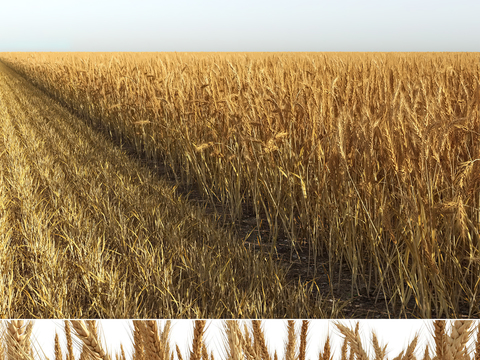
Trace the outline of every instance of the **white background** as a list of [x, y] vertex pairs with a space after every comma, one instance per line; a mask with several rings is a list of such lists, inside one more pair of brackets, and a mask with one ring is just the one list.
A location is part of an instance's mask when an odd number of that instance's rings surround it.
[[[416, 356], [422, 359], [425, 346], [429, 343], [429, 348], [433, 350], [434, 346], [432, 335], [433, 321], [427, 320], [360, 320], [360, 334], [362, 335], [363, 345], [368, 354], [372, 354], [371, 341], [371, 331], [375, 329], [380, 345], [387, 345], [387, 358], [392, 359], [408, 346], [416, 332], [420, 333]], [[330, 334], [332, 350], [334, 359], [338, 359], [343, 339], [332, 320], [311, 320], [308, 338], [307, 359], [312, 360], [318, 359], [319, 350], [323, 350], [327, 334]], [[123, 345], [128, 359], [131, 358], [132, 350], [131, 344], [132, 324], [129, 320], [101, 320], [99, 322], [103, 331], [105, 348], [113, 355], [120, 349], [120, 342]], [[40, 347], [50, 359], [54, 359], [54, 341], [55, 331], [57, 331], [65, 354], [66, 344], [62, 321], [56, 320], [35, 320], [34, 333]], [[175, 350], [175, 344], [179, 345], [184, 359], [188, 359], [188, 353], [193, 337], [194, 320], [172, 320], [171, 349]], [[286, 341], [286, 320], [263, 320], [267, 344], [272, 354], [275, 349], [280, 360], [283, 358], [284, 341]], [[225, 359], [222, 331], [223, 324], [221, 320], [208, 320], [205, 339], [209, 352], [213, 351], [216, 360]], [[354, 328], [356, 322], [352, 320], [342, 320], [341, 323]], [[297, 319], [296, 323], [299, 331], [302, 322]], [[159, 325], [162, 329], [165, 321], [159, 321]]]

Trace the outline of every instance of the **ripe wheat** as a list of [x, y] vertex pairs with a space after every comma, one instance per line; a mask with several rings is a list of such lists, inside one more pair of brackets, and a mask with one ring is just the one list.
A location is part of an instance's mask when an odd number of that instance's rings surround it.
[[[366, 294], [386, 298], [395, 314], [409, 315], [409, 303], [416, 303], [416, 312], [423, 317], [479, 313], [477, 280], [480, 275], [480, 141], [480, 70], [476, 54], [128, 54], [9, 54], [1, 54], [2, 60], [91, 123], [106, 128], [113, 138], [129, 143], [141, 157], [166, 165], [180, 181], [196, 185], [213, 204], [222, 203], [230, 221], [240, 223], [246, 209], [254, 213], [257, 227], [252, 232], [257, 240], [271, 244], [273, 254], [279, 239], [287, 239], [291, 245], [290, 260], [302, 250], [306, 255], [308, 276], [315, 277], [320, 270], [320, 258], [328, 259], [327, 270], [333, 288], [334, 275], [345, 262], [352, 273], [351, 294], [364, 287]], [[267, 236], [259, 230], [265, 223], [269, 230]]]

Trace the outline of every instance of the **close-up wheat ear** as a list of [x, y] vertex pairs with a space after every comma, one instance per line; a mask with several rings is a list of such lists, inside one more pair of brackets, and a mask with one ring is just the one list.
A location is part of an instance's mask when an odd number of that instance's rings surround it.
[[32, 339], [32, 331], [34, 323], [32, 321], [18, 320], [9, 320], [11, 321], [1, 323], [0, 329], [0, 359], [11, 359], [34, 360], [34, 354], [39, 350], [33, 346], [34, 339]]
[[344, 325], [340, 323], [336, 323], [335, 325], [342, 335], [350, 350], [350, 358], [353, 354], [357, 360], [367, 360], [369, 359], [362, 345], [362, 343], [358, 329], [358, 326], [353, 330]]
[[[480, 360], [480, 322], [471, 320], [456, 320], [451, 322], [449, 328], [444, 320], [435, 320], [430, 330], [432, 335], [433, 342], [429, 348], [434, 349], [432, 360], [456, 360], [469, 359]], [[469, 342], [473, 344], [469, 349], [468, 345]]]
[[95, 320], [90, 320], [86, 321], [80, 320], [71, 320], [70, 322], [77, 340], [76, 342], [77, 346], [81, 349], [81, 357], [91, 358], [105, 360], [112, 360], [110, 356], [106, 353], [101, 342], [99, 335], [99, 330]]

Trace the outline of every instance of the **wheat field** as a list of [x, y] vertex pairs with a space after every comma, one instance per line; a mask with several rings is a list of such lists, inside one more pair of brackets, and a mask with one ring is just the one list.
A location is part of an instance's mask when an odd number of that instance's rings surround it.
[[[256, 320], [242, 322], [234, 320], [223, 321], [222, 336], [223, 343], [221, 359], [232, 360], [238, 359], [265, 360], [312, 360], [306, 355], [311, 353], [310, 348], [315, 345], [319, 350], [315, 358], [322, 360], [389, 360], [480, 360], [480, 327], [473, 320], [454, 320], [448, 328], [444, 320], [436, 320], [423, 336], [423, 343], [427, 334], [427, 343], [420, 344], [420, 333], [416, 333], [399, 355], [391, 354], [388, 344], [381, 343], [376, 333], [366, 334], [359, 330], [359, 321], [353, 328], [338, 322], [333, 323], [333, 335], [331, 330], [325, 337], [319, 338], [310, 333], [312, 321], [304, 320], [300, 322], [289, 320], [286, 326], [286, 336], [283, 340], [284, 349], [273, 348], [266, 340], [269, 334], [265, 331], [262, 321]], [[181, 348], [185, 348], [185, 344], [172, 342], [171, 335], [172, 326], [170, 320], [163, 321], [149, 320], [135, 320], [129, 324], [131, 344], [120, 343], [120, 348], [112, 351], [102, 330], [101, 323], [93, 320], [64, 320], [60, 337], [57, 331], [51, 340], [54, 345], [54, 360], [75, 360], [98, 359], [107, 360], [148, 359], [171, 360], [211, 360], [218, 359], [218, 354], [214, 357], [211, 336], [210, 341], [206, 341], [206, 331], [209, 325], [205, 320], [196, 320], [193, 325], [193, 337], [184, 336], [181, 341], [188, 342], [188, 351], [182, 353]], [[12, 320], [1, 322], [1, 336], [0, 359], [49, 359], [32, 334], [34, 321]], [[337, 338], [341, 341], [341, 349], [333, 347], [332, 342]]]
[[[251, 289], [261, 266], [270, 271], [264, 278], [273, 279], [283, 271], [276, 258], [300, 268], [300, 289], [291, 290], [297, 305], [289, 311], [296, 318], [318, 307], [311, 296], [321, 274], [325, 272], [331, 293], [342, 286], [349, 299], [361, 296], [384, 303], [390, 316], [450, 317], [479, 315], [480, 241], [480, 61], [477, 53], [189, 53], [1, 53], [0, 60], [82, 120], [151, 165], [160, 166], [181, 185], [193, 186], [233, 235], [245, 235], [242, 244], [222, 246], [216, 232], [199, 225], [205, 239], [212, 239], [217, 252], [251, 243], [262, 249], [244, 256], [261, 258], [244, 262], [238, 259], [241, 249], [223, 256], [236, 263], [232, 270], [251, 265], [241, 283], [222, 276], [221, 292], [228, 288]], [[148, 221], [133, 215], [158, 209], [154, 203], [139, 203], [110, 234], [123, 233], [125, 237]], [[278, 303], [267, 305], [264, 297], [242, 313], [235, 308], [249, 299], [235, 299], [223, 314], [264, 314], [266, 305], [273, 312]], [[5, 138], [4, 142], [19, 142], [2, 147], [33, 149], [42, 148], [41, 141], [31, 141], [33, 134], [16, 139]], [[98, 180], [98, 191], [111, 192], [106, 207], [127, 192], [124, 179], [112, 179], [120, 188], [101, 190], [103, 180]], [[56, 158], [52, 171], [58, 171], [85, 154], [72, 148], [65, 164]], [[95, 213], [95, 193], [89, 197], [70, 206]], [[5, 134], [19, 132], [13, 120], [2, 122]], [[110, 216], [117, 224], [125, 212], [114, 205]], [[75, 188], [76, 175], [62, 182], [59, 189]], [[272, 292], [282, 293], [283, 279], [269, 285]], [[90, 171], [113, 174], [107, 166], [98, 165]], [[127, 262], [133, 267], [146, 260], [134, 260], [142, 254], [132, 250], [136, 255]], [[64, 137], [77, 136], [58, 121]], [[53, 123], [55, 118], [43, 117], [36, 126]], [[197, 228], [182, 235], [185, 241], [198, 232]], [[343, 285], [342, 271], [348, 272], [349, 286]], [[247, 222], [253, 225], [246, 236], [241, 230]], [[73, 139], [64, 145], [58, 140], [51, 146], [73, 146]], [[64, 222], [68, 215], [56, 214], [55, 221]], [[168, 256], [158, 254], [158, 260], [171, 264]], [[197, 285], [215, 281], [202, 278], [194, 281]], [[216, 257], [205, 244], [205, 257]], [[181, 223], [190, 229], [195, 219]], [[84, 266], [93, 266], [95, 259], [87, 259]], [[203, 299], [212, 297], [197, 288]], [[1, 203], [9, 203], [8, 191]], [[49, 200], [43, 206], [58, 207]], [[124, 246], [121, 240], [111, 250]], [[144, 239], [153, 236], [144, 231]], [[134, 202], [130, 196], [125, 204]]]

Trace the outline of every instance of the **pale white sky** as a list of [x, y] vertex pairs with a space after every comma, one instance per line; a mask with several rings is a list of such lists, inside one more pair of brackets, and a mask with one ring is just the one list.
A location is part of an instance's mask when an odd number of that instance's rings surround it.
[[279, 0], [187, 0], [165, 1], [143, 0], [21, 0], [11, 1], [1, 0], [0, 52], [9, 51], [236, 51], [457, 51], [480, 52], [480, 20], [480, 2], [476, 0], [391, 0], [387, 1], [375, 0], [297, 0], [293, 1]]
[[[420, 358], [427, 344], [434, 346], [433, 341], [430, 335], [433, 327], [433, 321], [429, 320], [360, 320], [360, 332], [363, 336], [362, 340], [367, 353], [372, 354], [371, 341], [371, 331], [375, 329], [381, 345], [387, 344], [388, 358], [392, 359], [405, 349], [413, 338], [416, 332], [420, 332], [419, 344], [417, 348], [417, 354]], [[323, 348], [327, 334], [331, 334], [331, 342], [335, 360], [338, 357], [343, 339], [331, 320], [312, 320], [308, 338], [307, 359], [312, 360], [318, 359], [319, 350]], [[101, 326], [106, 337], [107, 349], [113, 353], [119, 350], [122, 342], [128, 358], [131, 358], [131, 345], [130, 332], [131, 321], [125, 320], [101, 320]], [[55, 329], [59, 334], [60, 342], [65, 345], [62, 320], [35, 320], [34, 334], [37, 338], [40, 346], [49, 358], [53, 359]], [[286, 320], [264, 320], [266, 339], [272, 353], [276, 349], [280, 360], [282, 359], [284, 346], [283, 342], [286, 338]], [[188, 347], [192, 341], [194, 320], [172, 320], [172, 350], [176, 342], [183, 353], [184, 359], [188, 359]], [[216, 360], [226, 359], [223, 355], [222, 320], [208, 320], [207, 324], [206, 341], [209, 351], [213, 350]], [[353, 328], [356, 321], [346, 320], [341, 323]], [[301, 325], [301, 321], [297, 319], [298, 330]], [[160, 322], [162, 328], [164, 322]]]

